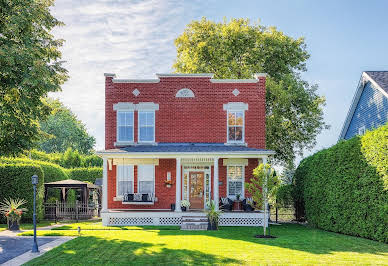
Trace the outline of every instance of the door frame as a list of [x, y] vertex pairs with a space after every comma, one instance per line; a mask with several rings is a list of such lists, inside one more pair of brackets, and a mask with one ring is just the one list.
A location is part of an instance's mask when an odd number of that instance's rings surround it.
[[[182, 185], [181, 189], [182, 193], [182, 199], [186, 198], [185, 197], [184, 192], [185, 194], [184, 183], [185, 174], [187, 174], [187, 182], [188, 186], [187, 193], [187, 200], [191, 199], [190, 198], [190, 191], [189, 187], [190, 181], [190, 172], [202, 172], [204, 173], [203, 177], [204, 179], [203, 181], [205, 194], [204, 192], [204, 204], [203, 209], [207, 208], [206, 207], [206, 203], [209, 199], [207, 198], [206, 187], [206, 174], [210, 175], [209, 176], [209, 194], [211, 199], [212, 197], [212, 180], [211, 169], [211, 165], [183, 165], [182, 170], [183, 174], [182, 175]], [[202, 167], [205, 169], [198, 169], [195, 167]], [[206, 170], [205, 167], [209, 167]]]

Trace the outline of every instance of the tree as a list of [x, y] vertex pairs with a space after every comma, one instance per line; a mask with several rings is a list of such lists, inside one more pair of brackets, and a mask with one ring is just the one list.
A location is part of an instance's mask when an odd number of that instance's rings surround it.
[[48, 153], [58, 152], [63, 153], [69, 148], [77, 150], [83, 154], [87, 154], [91, 153], [95, 142], [95, 138], [87, 133], [85, 126], [81, 121], [77, 119], [75, 115], [58, 100], [47, 99], [48, 104], [52, 110], [51, 115], [45, 120], [40, 122], [41, 130], [46, 136], [42, 136], [39, 142], [40, 149]]
[[38, 120], [47, 116], [50, 110], [43, 100], [47, 93], [58, 91], [67, 78], [67, 71], [62, 67], [61, 54], [58, 48], [62, 46], [63, 40], [56, 39], [50, 33], [53, 28], [64, 24], [50, 14], [50, 8], [53, 4], [53, 0], [5, 0], [0, 2], [0, 111], [1, 115], [0, 124], [0, 153], [4, 155], [15, 155], [33, 146], [34, 141], [39, 138], [39, 127]]
[[[252, 196], [257, 208], [265, 210], [264, 213], [264, 221], [268, 221], [267, 213], [269, 200], [275, 195], [280, 182], [273, 168], [268, 164], [261, 164], [253, 170], [253, 176], [250, 181], [245, 184], [247, 190]], [[264, 236], [266, 236], [266, 228], [264, 222], [263, 226], [264, 230]]]
[[252, 78], [254, 73], [268, 72], [266, 98], [266, 138], [267, 148], [276, 150], [276, 159], [285, 164], [294, 160], [296, 153], [302, 154], [304, 148], [312, 148], [315, 144], [315, 137], [327, 126], [323, 120], [323, 112], [322, 108], [325, 103], [325, 99], [317, 94], [317, 85], [311, 86], [300, 78], [300, 73], [306, 71], [306, 61], [309, 57], [303, 38], [294, 39], [271, 27], [266, 27], [259, 25], [251, 25], [248, 19], [234, 19], [216, 23], [203, 18], [199, 21], [194, 21], [188, 25], [183, 33], [175, 41], [177, 52], [177, 57], [173, 67], [178, 73], [214, 73], [216, 78]]

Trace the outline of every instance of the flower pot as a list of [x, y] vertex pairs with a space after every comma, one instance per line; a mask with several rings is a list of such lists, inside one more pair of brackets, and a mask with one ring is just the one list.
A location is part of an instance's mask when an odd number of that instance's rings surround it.
[[175, 211], [175, 204], [171, 204], [171, 205], [170, 208], [171, 206], [171, 211]]
[[210, 222], [208, 219], [208, 226], [207, 230], [218, 230], [218, 226], [217, 223], [213, 222]]
[[8, 229], [12, 231], [18, 231], [20, 229], [19, 222], [16, 220], [9, 220], [8, 223]]
[[168, 188], [171, 188], [171, 184], [166, 184], [167, 189]]
[[182, 206], [181, 205], [181, 210], [185, 212], [187, 209], [186, 207]]

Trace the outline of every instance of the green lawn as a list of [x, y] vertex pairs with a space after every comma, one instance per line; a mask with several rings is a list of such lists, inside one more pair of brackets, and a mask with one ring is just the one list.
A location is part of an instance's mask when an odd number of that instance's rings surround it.
[[252, 237], [261, 230], [253, 227], [223, 227], [218, 231], [181, 231], [174, 227], [119, 227], [103, 228], [110, 230], [102, 230], [101, 224], [91, 223], [80, 223], [49, 231], [40, 231], [39, 235], [78, 235], [76, 228], [81, 226], [81, 236], [62, 245], [29, 262], [27, 265], [79, 265], [83, 264], [110, 265], [151, 265], [226, 264], [333, 264], [341, 265], [346, 264], [388, 264], [388, 245], [370, 240], [337, 234], [309, 228], [299, 225], [284, 225], [271, 227], [272, 234], [279, 237], [275, 239], [257, 239]]

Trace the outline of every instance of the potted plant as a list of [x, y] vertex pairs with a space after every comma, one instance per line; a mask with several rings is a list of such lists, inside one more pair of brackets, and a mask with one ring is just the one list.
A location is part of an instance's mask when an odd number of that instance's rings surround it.
[[236, 196], [236, 200], [239, 201], [240, 199], [240, 194], [237, 194]]
[[23, 213], [24, 212], [28, 210], [24, 208], [19, 208], [23, 205], [27, 203], [24, 199], [5, 199], [0, 205], [0, 211], [7, 219], [8, 229], [12, 231], [19, 230], [20, 226], [20, 220]]
[[164, 182], [167, 188], [171, 188], [171, 186], [175, 183], [171, 180], [165, 180]]
[[210, 201], [208, 201], [207, 204], [208, 209], [206, 211], [207, 216], [208, 220], [208, 230], [218, 230], [219, 218], [222, 212], [223, 211], [217, 210], [216, 210], [214, 201], [212, 200]]
[[190, 202], [187, 200], [182, 200], [181, 203], [181, 207], [182, 211], [186, 211], [190, 206]]

